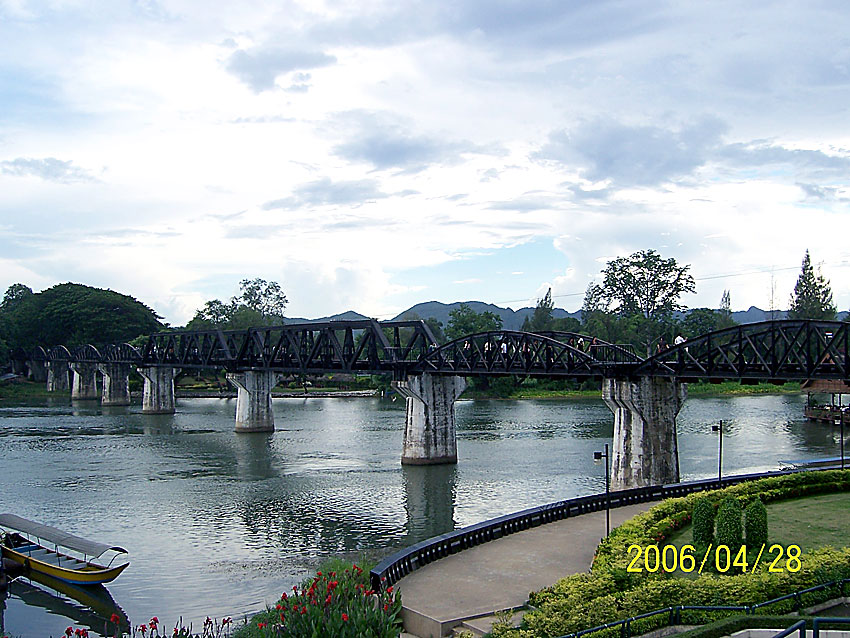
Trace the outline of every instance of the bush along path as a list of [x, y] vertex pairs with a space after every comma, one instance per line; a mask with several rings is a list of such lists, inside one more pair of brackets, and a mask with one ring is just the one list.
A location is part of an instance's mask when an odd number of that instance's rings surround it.
[[[677, 530], [687, 525], [698, 509], [699, 531], [695, 522], [694, 535], [711, 542], [713, 527], [717, 525], [717, 536], [728, 535], [735, 543], [741, 536], [740, 522], [741, 506], [759, 501], [765, 503], [835, 492], [850, 491], [850, 470], [806, 472], [743, 483], [720, 490], [691, 494], [685, 497], [666, 500], [618, 527], [598, 546], [590, 572], [566, 577], [553, 585], [530, 595], [529, 602], [533, 609], [526, 613], [519, 628], [511, 628], [505, 623], [494, 624], [493, 635], [518, 638], [552, 638], [670, 606], [687, 605], [752, 605], [823, 583], [850, 577], [850, 549], [820, 548], [791, 557], [789, 550], [778, 563], [764, 558], [754, 571], [755, 556], [751, 557], [745, 569], [729, 570], [725, 573], [684, 574], [649, 558], [683, 554], [673, 546], [664, 554], [665, 541]], [[718, 619], [723, 612], [691, 611], [683, 614], [683, 624], [700, 624]], [[661, 616], [632, 623], [631, 634], [639, 634], [656, 628], [666, 621]], [[759, 520], [759, 505], [752, 506], [753, 540], [768, 531]], [[806, 595], [805, 604], [810, 605], [837, 596], [837, 592], [822, 591]], [[793, 609], [794, 600], [771, 605], [764, 613], [781, 614]], [[703, 557], [695, 552], [692, 559], [680, 563], [696, 573]], [[611, 638], [621, 630], [613, 629], [594, 634], [594, 638]], [[730, 496], [736, 502], [727, 501], [727, 514], [721, 516], [718, 506]], [[717, 511], [716, 520], [708, 513]]]

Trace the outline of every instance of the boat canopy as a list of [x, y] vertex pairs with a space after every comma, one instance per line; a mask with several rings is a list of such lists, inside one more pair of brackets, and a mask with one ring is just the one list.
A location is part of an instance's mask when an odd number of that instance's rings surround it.
[[97, 557], [110, 550], [120, 553], [128, 553], [123, 548], [88, 540], [68, 533], [51, 526], [40, 524], [10, 513], [0, 514], [0, 527], [6, 528], [25, 533], [45, 541], [80, 552], [88, 556]]

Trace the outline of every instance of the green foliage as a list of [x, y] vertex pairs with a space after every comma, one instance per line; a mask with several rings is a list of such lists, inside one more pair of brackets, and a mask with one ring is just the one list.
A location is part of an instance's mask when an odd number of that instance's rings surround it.
[[745, 509], [745, 538], [747, 546], [755, 548], [767, 543], [768, 539], [768, 520], [766, 507], [759, 498], [754, 498]]
[[742, 508], [738, 499], [733, 496], [728, 496], [721, 503], [716, 515], [716, 539], [718, 545], [727, 545], [731, 551], [736, 553], [743, 543]]
[[[548, 598], [530, 600], [537, 609], [527, 612], [519, 630], [501, 630], [498, 635], [520, 638], [535, 636], [547, 637], [558, 636], [671, 606], [686, 605], [749, 605], [769, 600], [822, 583], [822, 574], [827, 573], [840, 579], [850, 575], [850, 549], [839, 550], [825, 548], [804, 555], [800, 572], [769, 573], [765, 571], [721, 577], [705, 574], [694, 580], [659, 577], [645, 578], [632, 588], [621, 592], [589, 588], [585, 591], [581, 588], [592, 579], [569, 579], [571, 587], [560, 597], [553, 592]], [[729, 612], [705, 611], [682, 611], [682, 624], [700, 624], [716, 620]], [[666, 625], [670, 615], [663, 614], [632, 625], [632, 633], [638, 634]], [[790, 599], [760, 609], [760, 613], [780, 614], [792, 611], [795, 603]], [[826, 590], [805, 595], [803, 605], [812, 605], [837, 596], [835, 591]], [[610, 583], [609, 575], [598, 578]], [[613, 636], [617, 636], [620, 628], [615, 628]], [[604, 631], [593, 636], [605, 636]]]
[[462, 304], [456, 309], [452, 310], [449, 314], [449, 321], [445, 331], [446, 336], [449, 341], [454, 340], [466, 335], [480, 332], [495, 331], [500, 330], [502, 326], [502, 319], [490, 311], [486, 311], [482, 313], [477, 313], [466, 304]]
[[691, 338], [696, 337], [718, 329], [720, 323], [721, 317], [720, 313], [708, 308], [697, 308], [689, 311], [682, 323], [683, 331], [685, 338]]
[[376, 638], [396, 638], [401, 632], [401, 599], [391, 586], [380, 592], [371, 591], [368, 571], [356, 565], [350, 565], [327, 572], [321, 569], [315, 576], [292, 588], [292, 593], [284, 593], [274, 607], [253, 617], [248, 624], [238, 629], [234, 634], [234, 638], [249, 638], [270, 636], [292, 638], [316, 638], [372, 636]]
[[812, 266], [808, 249], [803, 257], [802, 268], [791, 297], [788, 319], [802, 319], [831, 320], [835, 318], [836, 308], [833, 302], [833, 297], [829, 281], [824, 278], [819, 271], [816, 275]]
[[283, 322], [285, 308], [288, 301], [278, 282], [268, 282], [259, 278], [251, 280], [245, 279], [240, 282], [240, 294], [235, 296], [227, 303], [214, 299], [206, 302], [203, 308], [199, 309], [186, 327], [190, 330], [229, 329], [243, 329], [253, 327], [278, 324]]
[[9, 348], [22, 348], [29, 351], [39, 345], [49, 347], [61, 344], [71, 347], [87, 343], [98, 344], [130, 341], [138, 336], [160, 330], [162, 326], [155, 312], [132, 297], [107, 290], [70, 283], [55, 286], [36, 294], [20, 284], [10, 287], [0, 308], [0, 323], [3, 327], [3, 337]]
[[[559, 635], [674, 605], [724, 605], [762, 602], [818, 584], [850, 576], [850, 548], [839, 550], [826, 548], [802, 554], [800, 572], [768, 573], [765, 563], [757, 573], [718, 576], [706, 573], [694, 580], [684, 581], [661, 574], [624, 574], [633, 554], [629, 555], [627, 549], [632, 543], [643, 547], [658, 542], [686, 523], [698, 504], [708, 503], [712, 508], [728, 496], [741, 503], [764, 502], [834, 491], [850, 491], [850, 471], [803, 472], [739, 484], [721, 490], [699, 493], [664, 501], [616, 528], [598, 546], [590, 574], [572, 575], [530, 596], [529, 602], [538, 609], [527, 613], [520, 629], [502, 629], [495, 635], [522, 638]], [[722, 612], [683, 611], [683, 624], [698, 624], [718, 620]], [[631, 626], [634, 634], [656, 628], [665, 621], [663, 616], [636, 622]], [[816, 592], [804, 595], [803, 605], [810, 605], [837, 596], [836, 592]], [[780, 614], [792, 611], [794, 600], [774, 604], [762, 609], [760, 613]], [[620, 633], [617, 629], [594, 634], [594, 638], [616, 638]]]
[[729, 290], [724, 290], [721, 299], [718, 315], [719, 315], [717, 329], [721, 329], [731, 327], [738, 323], [732, 318], [731, 303], [731, 299]]
[[608, 573], [613, 569], [625, 569], [631, 560], [626, 548], [632, 544], [644, 546], [662, 541], [686, 523], [699, 500], [707, 499], [716, 507], [725, 496], [734, 496], [745, 504], [759, 497], [764, 503], [819, 494], [850, 491], [850, 471], [830, 470], [814, 472], [802, 472], [743, 483], [720, 490], [691, 494], [685, 497], [670, 499], [633, 518], [613, 530], [598, 546], [592, 567], [593, 573]]
[[694, 544], [699, 547], [706, 547], [714, 542], [715, 509], [711, 501], [706, 498], [698, 500], [693, 510], [693, 536]]
[[526, 317], [522, 325], [521, 330], [531, 332], [540, 332], [552, 330], [553, 319], [552, 315], [554, 308], [554, 304], [551, 293], [551, 288], [549, 288], [543, 298], [538, 299], [537, 304], [533, 313], [530, 317]]
[[690, 266], [679, 266], [674, 258], [663, 259], [655, 250], [637, 251], [628, 257], [620, 257], [609, 262], [603, 272], [603, 295], [612, 301], [620, 314], [629, 315], [639, 314], [648, 319], [654, 319], [685, 308], [679, 304], [680, 295], [687, 292], [696, 292], [694, 278], [688, 272]]

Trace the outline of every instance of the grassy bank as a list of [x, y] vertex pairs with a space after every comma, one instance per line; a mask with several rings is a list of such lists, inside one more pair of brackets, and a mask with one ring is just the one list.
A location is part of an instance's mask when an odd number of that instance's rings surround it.
[[[557, 388], [553, 382], [546, 387], [524, 384], [514, 386], [498, 378], [490, 388], [468, 388], [461, 397], [470, 399], [601, 399], [601, 389]], [[732, 381], [716, 384], [699, 382], [688, 384], [689, 396], [789, 394], [801, 392], [799, 383], [788, 383], [781, 385], [762, 383], [754, 385], [745, 385]], [[19, 400], [66, 396], [69, 391], [47, 392], [45, 383], [26, 380], [16, 380], [0, 384], [0, 400]], [[235, 393], [235, 389], [229, 385], [180, 380], [176, 389], [182, 395], [217, 396], [220, 390], [227, 394]], [[381, 388], [375, 384], [361, 383], [337, 387], [330, 385], [308, 387], [307, 394], [344, 392], [351, 391], [376, 390]], [[275, 388], [274, 394], [285, 396], [304, 396], [304, 389], [290, 386]], [[135, 392], [141, 391], [141, 383], [137, 382], [130, 388]]]
[[[470, 388], [465, 391], [461, 398], [474, 399], [574, 399], [601, 398], [601, 389], [569, 389], [538, 388], [521, 385], [514, 388], [506, 388], [504, 383], [496, 387], [488, 389]], [[800, 384], [796, 382], [791, 382], [780, 385], [765, 383], [760, 383], [753, 385], [746, 385], [733, 381], [725, 381], [721, 383], [700, 382], [687, 384], [688, 396], [718, 396], [727, 395], [736, 396], [747, 395], [796, 394], [801, 392]]]
[[36, 399], [54, 397], [61, 397], [69, 394], [69, 392], [48, 392], [46, 388], [46, 384], [42, 382], [34, 382], [26, 380], [15, 380], [7, 382], [0, 383], [0, 400], [17, 400]]

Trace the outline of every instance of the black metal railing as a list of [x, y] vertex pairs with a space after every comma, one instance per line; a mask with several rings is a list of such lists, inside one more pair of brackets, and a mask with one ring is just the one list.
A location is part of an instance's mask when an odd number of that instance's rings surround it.
[[814, 470], [800, 470], [792, 469], [724, 477], [721, 482], [716, 478], [645, 487], [573, 498], [512, 513], [456, 530], [422, 541], [397, 552], [380, 562], [370, 573], [372, 588], [376, 590], [393, 585], [406, 575], [425, 565], [445, 557], [516, 532], [574, 516], [602, 510], [612, 508], [682, 496], [696, 492], [716, 489], [748, 481]]

